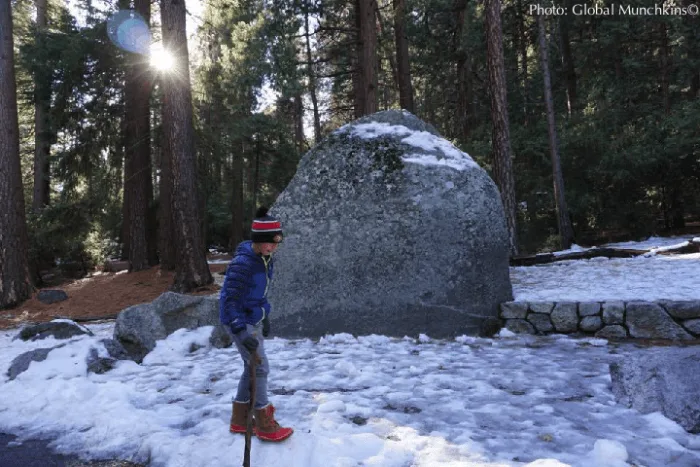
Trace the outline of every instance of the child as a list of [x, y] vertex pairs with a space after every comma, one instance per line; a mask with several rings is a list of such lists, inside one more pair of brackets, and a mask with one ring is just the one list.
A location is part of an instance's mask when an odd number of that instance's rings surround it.
[[240, 243], [227, 269], [224, 284], [220, 292], [220, 320], [230, 332], [244, 362], [244, 368], [233, 403], [233, 410], [230, 426], [230, 433], [245, 433], [250, 397], [249, 360], [256, 351], [259, 358], [256, 368], [256, 385], [254, 423], [254, 431], [257, 437], [264, 441], [281, 441], [292, 435], [293, 429], [279, 426], [274, 417], [274, 407], [268, 402], [267, 385], [269, 364], [264, 347], [264, 337], [268, 337], [270, 330], [269, 316], [271, 307], [266, 297], [267, 291], [273, 275], [273, 262], [272, 255], [283, 237], [280, 221], [267, 214], [267, 208], [261, 207], [257, 212], [251, 228], [251, 240]]

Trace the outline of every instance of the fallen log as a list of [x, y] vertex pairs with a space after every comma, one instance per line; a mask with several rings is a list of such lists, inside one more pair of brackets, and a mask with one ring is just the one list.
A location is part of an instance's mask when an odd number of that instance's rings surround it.
[[531, 266], [533, 265], [553, 263], [558, 261], [588, 259], [597, 257], [620, 258], [630, 258], [648, 254], [659, 254], [663, 255], [686, 254], [700, 252], [700, 239], [696, 238], [673, 246], [645, 249], [636, 249], [601, 247], [594, 247], [589, 249], [564, 253], [542, 253], [534, 255], [516, 256], [510, 258], [510, 266]]

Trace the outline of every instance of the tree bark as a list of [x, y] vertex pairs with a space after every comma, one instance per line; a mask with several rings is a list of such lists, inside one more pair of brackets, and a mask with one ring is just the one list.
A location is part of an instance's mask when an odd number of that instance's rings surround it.
[[309, 82], [309, 91], [313, 109], [314, 133], [314, 141], [317, 145], [321, 138], [321, 132], [320, 117], [316, 92], [317, 90], [316, 73], [313, 67], [313, 58], [310, 41], [309, 18], [308, 9], [305, 13], [306, 50], [307, 60], [307, 71]]
[[659, 64], [663, 107], [665, 115], [670, 114], [671, 107], [670, 98], [670, 76], [672, 63], [671, 62], [671, 54], [669, 48], [668, 32], [665, 23], [661, 22], [659, 25], [660, 45], [660, 52], [659, 56], [660, 60]]
[[363, 71], [363, 48], [361, 32], [362, 28], [361, 3], [367, 0], [354, 0], [354, 17], [356, 29], [355, 34], [356, 39], [355, 44], [355, 50], [352, 56], [352, 82], [353, 88], [354, 116], [356, 119], [365, 115], [366, 100]]
[[165, 112], [168, 116], [164, 130], [172, 156], [172, 184], [173, 228], [176, 246], [176, 261], [175, 278], [171, 290], [184, 293], [204, 285], [210, 284], [213, 280], [207, 263], [198, 210], [192, 100], [190, 84], [186, 28], [186, 6], [184, 0], [161, 0], [161, 19], [164, 48], [173, 54], [175, 62], [174, 70], [164, 77]]
[[569, 217], [568, 209], [565, 198], [564, 183], [560, 161], [554, 113], [554, 110], [549, 67], [545, 26], [543, 15], [537, 15], [539, 38], [540, 58], [544, 82], [544, 91], [548, 128], [553, 174], [554, 191], [555, 197], [557, 218], [560, 238], [560, 247], [564, 250], [570, 248], [573, 241], [573, 232]]
[[456, 133], [466, 140], [468, 140], [471, 126], [471, 116], [474, 113], [470, 106], [473, 101], [471, 82], [471, 65], [467, 51], [462, 45], [462, 37], [464, 28], [467, 0], [456, 0], [454, 4], [454, 11], [456, 15], [456, 24], [453, 42], [453, 47], [456, 58], [458, 87], [457, 124]]
[[413, 113], [415, 113], [410, 68], [410, 62], [405, 24], [405, 0], [393, 0], [395, 41], [396, 47], [397, 67], [398, 69], [397, 76], [399, 91], [399, 101], [401, 108]]
[[238, 244], [243, 241], [244, 205], [243, 174], [243, 165], [242, 160], [243, 158], [242, 153], [233, 155], [231, 166], [232, 178], [232, 195], [231, 204], [232, 208], [231, 215], [232, 222], [231, 235], [229, 243], [230, 252], [234, 252]]
[[[125, 192], [130, 192], [124, 199], [128, 204], [129, 226], [129, 253], [130, 271], [137, 271], [149, 268], [153, 263], [154, 239], [149, 230], [153, 225], [150, 208], [152, 202], [153, 190], [151, 175], [150, 132], [150, 100], [151, 84], [150, 67], [145, 57], [132, 53], [129, 57], [129, 67], [126, 74], [125, 97], [126, 133], [126, 163]], [[150, 0], [135, 0], [135, 9], [143, 17], [147, 24], [150, 23]]]
[[377, 71], [378, 67], [377, 56], [377, 37], [376, 20], [374, 4], [374, 0], [357, 0], [358, 10], [359, 32], [359, 62], [361, 78], [360, 89], [363, 107], [359, 116], [372, 114], [377, 112], [378, 97], [377, 96]]
[[521, 89], [523, 101], [523, 122], [526, 127], [529, 122], [528, 75], [528, 55], [527, 51], [528, 47], [528, 41], [526, 25], [524, 8], [521, 0], [518, 0], [516, 17], [518, 29], [518, 53], [521, 65]]
[[[50, 161], [51, 131], [49, 117], [50, 113], [51, 87], [50, 77], [46, 75], [45, 64], [38, 64], [35, 71], [34, 81], [35, 119], [35, 144], [34, 167], [34, 180], [32, 210], [37, 211], [50, 203]], [[36, 0], [36, 42], [39, 47], [45, 43], [47, 26], [47, 0]]]
[[305, 143], [303, 121], [304, 114], [303, 109], [303, 101], [301, 92], [298, 92], [293, 98], [293, 108], [294, 130], [294, 139], [296, 148], [299, 153], [303, 152], [305, 147]]
[[28, 263], [28, 241], [25, 214], [24, 196], [20, 163], [18, 118], [16, 86], [14, 67], [14, 51], [11, 6], [10, 0], [0, 0], [0, 129], [0, 204], [0, 309], [14, 307], [29, 298], [33, 289], [31, 282]]
[[172, 190], [173, 183], [172, 178], [172, 153], [168, 139], [164, 130], [170, 126], [166, 109], [167, 105], [165, 95], [163, 101], [162, 118], [160, 175], [159, 192], [159, 208], [158, 249], [160, 265], [161, 269], [168, 270], [174, 270], [176, 265], [175, 250], [175, 240], [173, 236]]
[[487, 62], [490, 91], [494, 161], [494, 169], [495, 181], [500, 190], [504, 209], [509, 237], [511, 257], [518, 254], [516, 205], [515, 196], [515, 185], [513, 176], [506, 89], [505, 69], [503, 53], [500, 2], [499, 0], [485, 0], [486, 29], [487, 45]]
[[[569, 37], [570, 19], [567, 15], [563, 15], [559, 20], [559, 32], [562, 55], [562, 62], [565, 80], [566, 80], [567, 104], [568, 114], [571, 115], [576, 107], [577, 103], [577, 78], [571, 48], [570, 38]], [[571, 1], [566, 1], [568, 11], [571, 11], [572, 5]]]

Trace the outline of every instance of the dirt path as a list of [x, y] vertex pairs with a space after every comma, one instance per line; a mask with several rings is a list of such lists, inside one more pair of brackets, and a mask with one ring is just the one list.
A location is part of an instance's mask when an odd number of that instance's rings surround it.
[[[0, 310], [0, 329], [16, 328], [23, 325], [49, 321], [56, 318], [65, 318], [74, 319], [78, 321], [113, 318], [122, 310], [132, 305], [149, 302], [168, 290], [175, 274], [171, 271], [161, 271], [159, 267], [154, 267], [147, 270], [131, 273], [125, 271], [114, 273], [96, 272], [91, 276], [54, 287], [47, 287], [47, 289], [59, 289], [65, 291], [69, 298], [64, 301], [52, 304], [45, 304], [36, 299], [38, 289], [31, 299], [14, 309], [8, 310]], [[213, 284], [193, 292], [194, 295], [211, 294], [220, 289], [218, 285]], [[225, 270], [227, 263], [210, 264], [210, 271], [215, 275]]]

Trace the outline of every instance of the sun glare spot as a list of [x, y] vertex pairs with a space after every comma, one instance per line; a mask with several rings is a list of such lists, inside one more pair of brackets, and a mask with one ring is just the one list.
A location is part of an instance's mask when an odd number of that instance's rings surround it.
[[159, 70], [164, 71], [168, 71], [173, 69], [175, 64], [175, 60], [173, 55], [168, 51], [162, 48], [162, 46], [158, 44], [159, 45], [153, 45], [150, 50], [150, 61], [151, 65]]

